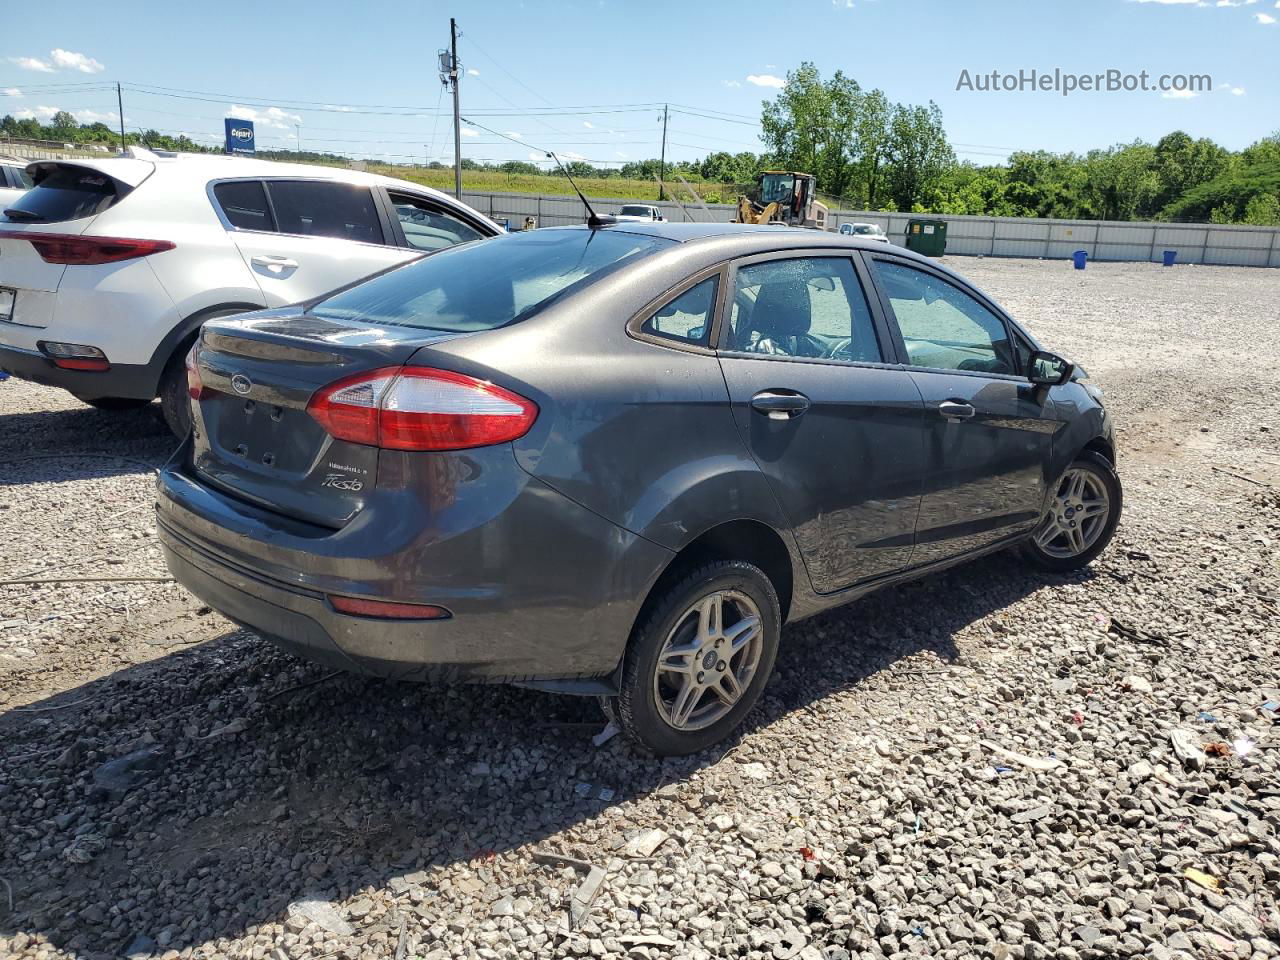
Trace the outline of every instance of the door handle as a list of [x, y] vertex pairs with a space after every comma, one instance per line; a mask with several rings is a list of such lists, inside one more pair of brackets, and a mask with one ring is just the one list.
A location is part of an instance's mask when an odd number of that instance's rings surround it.
[[752, 408], [767, 415], [770, 419], [781, 420], [797, 418], [809, 409], [811, 401], [805, 396], [797, 392], [786, 392], [767, 390], [755, 394], [750, 401]]
[[973, 418], [976, 412], [975, 407], [967, 402], [952, 400], [946, 400], [938, 404], [938, 410], [942, 417], [949, 420], [967, 420]]
[[252, 257], [251, 262], [253, 266], [265, 268], [271, 272], [275, 273], [298, 268], [298, 261], [283, 256], [260, 255]]

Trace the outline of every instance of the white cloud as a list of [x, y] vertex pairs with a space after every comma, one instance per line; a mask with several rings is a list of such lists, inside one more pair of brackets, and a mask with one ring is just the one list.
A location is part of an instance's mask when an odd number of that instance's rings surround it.
[[534, 151], [529, 151], [528, 156], [529, 160], [535, 162], [542, 162], [547, 159], [544, 154]]
[[32, 57], [9, 57], [9, 62], [13, 63], [21, 69], [30, 71], [50, 73], [54, 72], [53, 66], [48, 62]]
[[1245, 95], [1246, 91], [1243, 87], [1232, 87], [1230, 92], [1234, 95], [1239, 96]]
[[842, 7], [846, 9], [853, 9], [855, 5], [853, 0], [832, 0], [832, 5], [836, 7]]
[[470, 68], [466, 71], [469, 76], [480, 76], [480, 71], [474, 68]]
[[120, 116], [114, 111], [103, 113], [92, 110], [79, 110], [74, 113], [76, 120], [83, 124], [90, 124], [99, 122], [108, 123], [118, 122]]
[[59, 48], [54, 48], [50, 55], [53, 63], [57, 68], [73, 70], [88, 74], [101, 73], [105, 69], [102, 63], [82, 53], [63, 50]]
[[14, 115], [16, 119], [38, 119], [45, 121], [52, 119], [62, 108], [55, 106], [39, 105], [35, 107], [18, 111]]
[[287, 130], [294, 124], [300, 124], [302, 120], [301, 116], [289, 113], [276, 107], [271, 107], [263, 111], [239, 105], [234, 105], [225, 113], [226, 117], [253, 121], [257, 125], [265, 127]]
[[461, 128], [461, 135], [464, 137], [479, 137], [480, 133], [472, 128], [466, 127]]
[[629, 159], [629, 154], [623, 151], [615, 151], [616, 156], [622, 159]]
[[575, 161], [584, 161], [587, 159], [582, 155], [573, 151], [568, 151], [563, 154], [563, 158]]
[[589, 121], [584, 120], [582, 123], [583, 127], [587, 129], [593, 129], [594, 125]]
[[722, 82], [724, 86], [731, 88], [737, 88], [741, 87], [741, 83], [736, 80], [724, 80]]
[[764, 74], [760, 75], [748, 75], [746, 78], [747, 82], [759, 87], [780, 88], [785, 87], [785, 82], [783, 79], [771, 74]]
[[1254, 16], [1257, 22], [1261, 25], [1268, 25], [1275, 24], [1277, 21], [1276, 17], [1265, 13], [1256, 13]]
[[1166, 5], [1185, 5], [1192, 4], [1199, 5], [1203, 0], [1134, 0], [1134, 2], [1143, 3], [1156, 3]]
[[11, 87], [0, 90], [0, 95], [11, 97], [19, 97], [23, 96], [22, 91], [18, 88], [14, 87]]
[[325, 104], [325, 109], [340, 112], [353, 112], [356, 108], [349, 106], [329, 104]]
[[523, 139], [523, 135], [519, 132], [513, 131], [506, 131], [504, 135], [516, 139]]
[[1197, 92], [1189, 90], [1170, 90], [1162, 93], [1161, 96], [1166, 99], [1190, 99], [1198, 96]]

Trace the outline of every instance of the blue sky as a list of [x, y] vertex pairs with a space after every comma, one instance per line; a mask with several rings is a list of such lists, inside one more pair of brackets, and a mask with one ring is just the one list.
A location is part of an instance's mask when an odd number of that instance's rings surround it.
[[[680, 104], [668, 123], [669, 157], [694, 158], [717, 149], [756, 150], [760, 104], [802, 59], [813, 60], [825, 76], [839, 69], [899, 102], [937, 101], [958, 156], [978, 162], [999, 162], [1013, 149], [1083, 150], [1141, 138], [1151, 141], [1176, 128], [1239, 149], [1280, 126], [1280, 0], [702, 0], [468, 0], [464, 2], [385, 2], [372, 6], [324, 0], [205, 4], [117, 3], [107, 17], [100, 2], [61, 1], [52, 15], [24, 12], [9, 16], [0, 39], [0, 111], [47, 118], [55, 108], [117, 125], [114, 81], [125, 82], [125, 123], [220, 142], [224, 115], [256, 117], [259, 146], [292, 147], [299, 132], [304, 146], [392, 159], [453, 158], [448, 99], [437, 78], [436, 51], [447, 43], [449, 15], [459, 20], [463, 115], [518, 142], [472, 127], [463, 140], [463, 155], [479, 159], [527, 159], [541, 147], [603, 163], [658, 155], [661, 102]], [[1051, 71], [1211, 75], [1214, 89], [1191, 96], [1144, 92], [981, 92], [955, 89], [961, 75], [1032, 70]]]

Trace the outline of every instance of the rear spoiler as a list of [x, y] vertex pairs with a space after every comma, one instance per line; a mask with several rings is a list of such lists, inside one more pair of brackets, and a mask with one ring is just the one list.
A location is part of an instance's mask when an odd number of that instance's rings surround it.
[[145, 160], [121, 157], [98, 160], [92, 159], [55, 159], [35, 161], [27, 165], [26, 170], [37, 185], [57, 169], [80, 169], [109, 177], [129, 190], [135, 188], [149, 177], [155, 170], [155, 164]]

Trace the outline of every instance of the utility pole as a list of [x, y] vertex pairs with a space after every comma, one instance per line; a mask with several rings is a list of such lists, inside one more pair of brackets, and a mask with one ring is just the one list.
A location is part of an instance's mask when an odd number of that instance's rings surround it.
[[450, 73], [452, 84], [454, 124], [455, 168], [455, 197], [461, 201], [462, 195], [461, 138], [459, 95], [459, 67], [457, 53], [457, 34], [456, 19], [450, 17], [451, 43], [451, 52]]
[[664, 104], [663, 125], [659, 180], [659, 201], [664, 200], [665, 164], [665, 152], [667, 136], [668, 104]]
[[120, 124], [120, 150], [122, 154], [125, 150], [126, 146], [125, 135], [125, 129], [123, 113], [121, 84], [117, 81], [118, 108]]
[[299, 155], [302, 151], [302, 148], [300, 132], [300, 123], [295, 123], [296, 139], [296, 148]]

